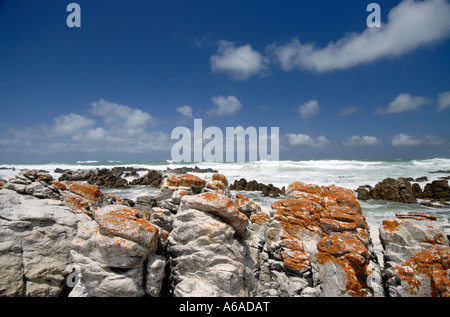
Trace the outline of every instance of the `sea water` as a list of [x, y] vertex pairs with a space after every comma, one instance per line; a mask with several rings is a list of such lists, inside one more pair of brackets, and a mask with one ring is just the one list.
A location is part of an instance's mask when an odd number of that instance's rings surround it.
[[[411, 177], [415, 179], [426, 176], [428, 180], [419, 183], [422, 188], [430, 182], [450, 175], [445, 172], [450, 170], [450, 159], [440, 158], [420, 160], [319, 160], [297, 161], [263, 161], [240, 163], [214, 163], [210, 162], [190, 163], [174, 163], [170, 161], [147, 162], [143, 161], [87, 161], [36, 163], [10, 163], [0, 164], [0, 178], [7, 180], [23, 169], [45, 170], [57, 178], [62, 174], [55, 173], [55, 168], [66, 169], [80, 169], [111, 168], [117, 166], [126, 166], [164, 171], [168, 168], [186, 167], [212, 168], [225, 175], [231, 184], [236, 180], [244, 178], [248, 181], [255, 180], [260, 183], [271, 184], [279, 188], [286, 187], [291, 183], [297, 181], [325, 186], [334, 185], [356, 190], [360, 185], [368, 185], [373, 186], [387, 177], [395, 178], [404, 177]], [[447, 234], [450, 234], [450, 205], [439, 208], [426, 207], [419, 204], [405, 204], [378, 200], [360, 201], [364, 216], [370, 226], [380, 226], [383, 219], [395, 218], [396, 213], [427, 213], [436, 215]], [[118, 196], [135, 200], [139, 195], [148, 194], [156, 194], [157, 189], [146, 186], [133, 186], [129, 188], [122, 188], [112, 189], [102, 188], [103, 192], [113, 193]], [[269, 207], [275, 201], [284, 197], [275, 198], [262, 196], [260, 192], [245, 192], [244, 194], [257, 203], [264, 207]], [[209, 173], [193, 173], [204, 178]], [[138, 175], [143, 176], [147, 172], [141, 171]], [[443, 171], [436, 174], [430, 172]]]

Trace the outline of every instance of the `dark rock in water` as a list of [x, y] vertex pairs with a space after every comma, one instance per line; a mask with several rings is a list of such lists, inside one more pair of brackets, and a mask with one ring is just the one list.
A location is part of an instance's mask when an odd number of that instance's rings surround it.
[[175, 174], [197, 173], [218, 173], [218, 171], [210, 168], [203, 168], [205, 169], [200, 168], [197, 166], [193, 167], [195, 168], [189, 167], [183, 167], [172, 169], [168, 167], [165, 171], [166, 173]]
[[267, 185], [262, 183], [258, 183], [257, 181], [253, 180], [249, 182], [246, 179], [242, 178], [239, 180], [235, 180], [233, 184], [230, 185], [230, 190], [243, 191], [261, 191], [264, 196], [278, 197], [281, 195], [285, 195], [285, 188], [280, 189], [270, 184]]
[[86, 169], [70, 170], [65, 170], [59, 178], [59, 181], [87, 181], [89, 184], [94, 185], [101, 187], [112, 188], [120, 188], [128, 186], [128, 181], [122, 178], [121, 176], [126, 168], [120, 167], [115, 167], [111, 169], [104, 168], [90, 169], [84, 170]]
[[370, 192], [370, 185], [367, 189], [367, 186], [359, 186], [358, 190], [357, 191], [357, 198], [360, 200], [369, 200], [371, 199]]
[[418, 178], [414, 180], [417, 182], [429, 181], [427, 180], [429, 179], [425, 176], [421, 177]]
[[433, 204], [430, 202], [424, 201], [426, 202], [420, 202], [420, 205], [434, 208], [439, 208], [443, 207], [441, 205]]
[[392, 178], [387, 178], [377, 184], [370, 192], [372, 199], [377, 199], [386, 200], [405, 203], [417, 203], [417, 200], [412, 189], [411, 183], [404, 178], [400, 178], [396, 180]]
[[10, 170], [14, 171], [17, 169], [14, 167], [0, 167], [0, 170]]
[[154, 170], [152, 170], [142, 177], [136, 179], [131, 182], [131, 185], [148, 185], [152, 187], [158, 187], [160, 186], [163, 179], [163, 178], [162, 174], [158, 171]]
[[425, 187], [420, 197], [420, 198], [425, 199], [439, 199], [450, 200], [450, 188], [447, 180], [436, 180], [431, 183], [428, 183]]
[[422, 194], [422, 190], [420, 185], [416, 183], [412, 184], [412, 189], [413, 193], [416, 198], [421, 198]]
[[437, 171], [431, 171], [428, 173], [437, 173], [435, 174], [441, 173], [445, 173], [450, 174], [450, 170], [439, 170]]

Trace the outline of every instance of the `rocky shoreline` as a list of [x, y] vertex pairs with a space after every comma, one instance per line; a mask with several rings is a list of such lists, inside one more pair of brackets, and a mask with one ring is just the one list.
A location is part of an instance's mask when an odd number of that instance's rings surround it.
[[[250, 297], [324, 297], [347, 296], [367, 297], [440, 296], [450, 297], [450, 249], [448, 237], [434, 216], [425, 214], [411, 215], [397, 215], [395, 219], [385, 219], [378, 230], [384, 261], [377, 257], [371, 236], [375, 234], [367, 224], [357, 198], [352, 190], [334, 186], [322, 186], [295, 182], [281, 189], [268, 185], [240, 180], [230, 184], [224, 175], [210, 171], [211, 176], [200, 177], [180, 171], [139, 171], [147, 174], [140, 176], [135, 170], [123, 168], [109, 170], [63, 171], [57, 180], [46, 172], [22, 171], [0, 185], [0, 296], [82, 296], [220, 297], [227, 296]], [[433, 181], [421, 191], [407, 180], [384, 180], [374, 188], [358, 188], [358, 196], [369, 193], [369, 198], [409, 202], [422, 197], [447, 200], [448, 182], [444, 180]], [[158, 188], [157, 194], [140, 196], [134, 201], [103, 193], [101, 189], [112, 185], [121, 187], [139, 184]], [[270, 208], [263, 208], [240, 193], [232, 194], [234, 190], [258, 190], [274, 197], [282, 195]]]
[[[410, 179], [404, 178], [399, 178], [396, 180], [392, 178], [387, 178], [376, 184], [373, 188], [369, 185], [361, 186], [356, 190], [358, 199], [361, 200], [368, 200], [373, 199], [393, 201], [403, 203], [418, 203], [418, 200], [425, 200], [420, 202], [421, 205], [438, 208], [449, 204], [450, 198], [450, 187], [446, 179], [435, 180], [425, 185], [423, 190], [418, 183], [411, 184]], [[420, 179], [423, 181], [428, 179]]]

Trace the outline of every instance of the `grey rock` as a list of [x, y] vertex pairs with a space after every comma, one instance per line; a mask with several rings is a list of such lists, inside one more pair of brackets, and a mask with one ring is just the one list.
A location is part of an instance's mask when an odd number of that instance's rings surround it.
[[71, 241], [75, 237], [77, 224], [87, 215], [75, 214], [70, 208], [48, 203], [52, 201], [38, 199], [31, 196], [22, 196], [11, 190], [3, 189], [0, 193], [0, 236], [2, 240], [0, 247], [0, 296], [57, 296], [61, 293], [65, 286], [66, 277], [70, 274], [71, 259], [70, 254]]

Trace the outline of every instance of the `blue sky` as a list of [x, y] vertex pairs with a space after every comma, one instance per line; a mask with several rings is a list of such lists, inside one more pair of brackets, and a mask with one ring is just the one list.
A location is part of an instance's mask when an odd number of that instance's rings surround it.
[[174, 141], [170, 139], [171, 130], [180, 125], [193, 129], [193, 118], [202, 118], [204, 127], [217, 126], [225, 131], [225, 127], [280, 127], [280, 159], [382, 159], [450, 157], [450, 2], [443, 0], [376, 1], [381, 7], [381, 28], [367, 28], [367, 1], [297, 1], [241, 0], [155, 1], [143, 0], [75, 1], [81, 8], [81, 27], [69, 28], [66, 23], [68, 1], [54, 0], [36, 1], [2, 0], [0, 7], [0, 162], [23, 161], [100, 160], [168, 160]]

